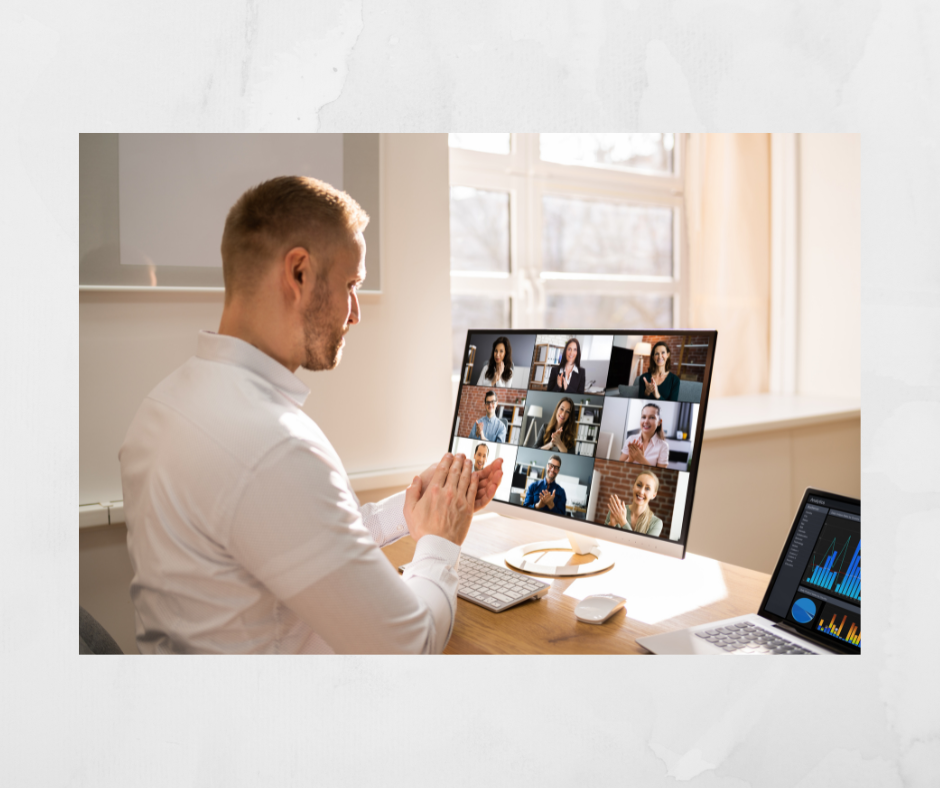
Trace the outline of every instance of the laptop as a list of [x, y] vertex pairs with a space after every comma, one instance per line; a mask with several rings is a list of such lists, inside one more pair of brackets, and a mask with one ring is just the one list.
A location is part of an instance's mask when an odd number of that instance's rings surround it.
[[860, 500], [814, 489], [807, 488], [758, 612], [672, 632], [637, 639], [637, 643], [654, 654], [818, 654], [860, 654], [861, 585]]

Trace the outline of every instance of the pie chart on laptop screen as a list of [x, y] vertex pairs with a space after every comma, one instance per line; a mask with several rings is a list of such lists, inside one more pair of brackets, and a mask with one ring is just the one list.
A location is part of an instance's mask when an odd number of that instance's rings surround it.
[[812, 600], [806, 597], [801, 597], [794, 602], [791, 609], [791, 615], [798, 623], [808, 623], [813, 620], [816, 613], [816, 605]]

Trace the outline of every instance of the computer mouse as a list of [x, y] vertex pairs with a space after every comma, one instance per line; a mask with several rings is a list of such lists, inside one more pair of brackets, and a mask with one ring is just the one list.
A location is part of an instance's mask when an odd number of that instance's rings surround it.
[[586, 623], [597, 624], [602, 624], [625, 605], [625, 598], [610, 594], [602, 594], [585, 597], [576, 607], [575, 613], [578, 620]]

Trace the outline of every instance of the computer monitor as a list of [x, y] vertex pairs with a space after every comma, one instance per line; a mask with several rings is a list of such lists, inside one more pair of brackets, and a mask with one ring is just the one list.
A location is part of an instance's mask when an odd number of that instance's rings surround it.
[[546, 544], [528, 545], [515, 551], [506, 561], [523, 570], [546, 575], [576, 575], [601, 571], [612, 564], [612, 557], [603, 553], [601, 541], [615, 542], [683, 559], [688, 538], [717, 332], [702, 330], [470, 330], [467, 335], [449, 450], [472, 457], [480, 468], [502, 457], [504, 477], [488, 510], [513, 518], [530, 520], [565, 530], [575, 552], [595, 554], [595, 562], [552, 567], [525, 560], [525, 555], [546, 548]]

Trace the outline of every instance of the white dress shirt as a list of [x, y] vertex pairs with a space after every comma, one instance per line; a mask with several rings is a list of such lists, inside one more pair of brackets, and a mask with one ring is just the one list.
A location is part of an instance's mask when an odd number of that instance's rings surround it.
[[[659, 466], [668, 464], [669, 458], [669, 447], [668, 442], [654, 433], [651, 438], [644, 451], [644, 457], [650, 465]], [[639, 434], [625, 439], [622, 449], [622, 455], [629, 454], [629, 446], [631, 442], [640, 439]]]
[[485, 364], [478, 379], [478, 385], [493, 388], [513, 388], [513, 378], [515, 371], [508, 381], [503, 380], [502, 377], [498, 377], [495, 381], [488, 380], [486, 376], [488, 364]]
[[566, 373], [566, 365], [562, 363], [560, 374], [563, 376], [565, 389], [570, 385], [571, 376], [579, 372], [577, 365], [572, 365], [572, 369]]
[[300, 408], [310, 391], [296, 376], [268, 355], [239, 339], [201, 331], [196, 355], [158, 385], [148, 396], [133, 419], [120, 453], [129, 552], [134, 572], [131, 588], [139, 649], [143, 653], [441, 653], [449, 638], [455, 611], [459, 546], [435, 535], [420, 538], [411, 567], [401, 579], [378, 547], [409, 533], [403, 515], [403, 492], [375, 504], [360, 505], [339, 457], [321, 430]]

